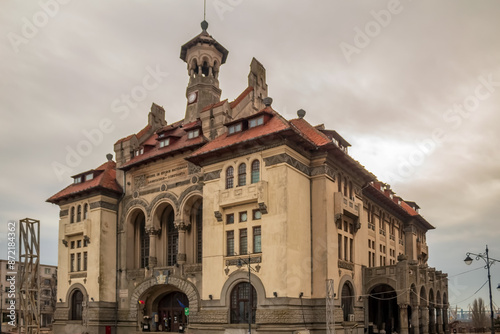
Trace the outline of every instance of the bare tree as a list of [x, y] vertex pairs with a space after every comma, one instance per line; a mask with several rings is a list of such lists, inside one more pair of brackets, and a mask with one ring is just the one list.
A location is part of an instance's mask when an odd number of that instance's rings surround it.
[[488, 318], [486, 314], [486, 311], [484, 302], [482, 298], [478, 298], [473, 301], [472, 310], [472, 325], [477, 329], [486, 329], [488, 325]]

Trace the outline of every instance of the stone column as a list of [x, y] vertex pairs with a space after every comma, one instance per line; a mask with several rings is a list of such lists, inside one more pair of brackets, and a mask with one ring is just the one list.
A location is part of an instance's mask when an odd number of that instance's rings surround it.
[[408, 327], [408, 305], [406, 304], [399, 304], [399, 310], [400, 328], [400, 333], [398, 334], [409, 334]]
[[157, 240], [161, 230], [153, 227], [147, 227], [145, 232], [149, 235], [150, 240], [149, 251], [149, 268], [151, 269], [157, 266], [157, 262], [156, 246], [156, 242]]
[[420, 334], [419, 331], [419, 309], [418, 305], [414, 305], [412, 308], [412, 313], [411, 322], [413, 330], [413, 334]]
[[180, 220], [175, 220], [174, 224], [178, 231], [179, 237], [178, 242], [178, 246], [177, 263], [180, 264], [184, 264], [186, 261], [186, 230], [188, 229], [188, 225], [185, 224], [184, 221]]
[[444, 333], [448, 334], [449, 333], [448, 322], [448, 308], [446, 307], [444, 308], [443, 309], [443, 317], [442, 315], [443, 323], [443, 329]]
[[437, 326], [436, 330], [438, 334], [443, 334], [443, 326], [442, 315], [442, 311], [441, 307], [437, 307], [439, 308], [436, 308], [436, 328]]
[[435, 316], [434, 307], [430, 306], [429, 309], [429, 333], [431, 334], [435, 334], [436, 332]]
[[422, 322], [422, 333], [419, 334], [428, 334], [429, 332], [429, 311], [428, 307], [424, 306], [422, 307], [420, 307]]

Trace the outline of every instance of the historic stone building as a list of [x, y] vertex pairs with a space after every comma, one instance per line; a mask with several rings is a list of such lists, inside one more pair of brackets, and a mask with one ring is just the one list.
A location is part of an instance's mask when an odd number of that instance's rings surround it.
[[184, 120], [168, 123], [163, 108], [153, 103], [146, 127], [114, 144], [116, 163], [109, 154], [108, 161], [98, 168], [75, 175], [73, 183], [47, 200], [60, 206], [58, 300], [55, 318], [55, 333], [136, 333], [146, 324], [156, 330], [178, 331], [179, 327], [187, 325], [190, 333], [245, 333], [249, 323], [254, 333], [324, 333], [332, 326], [341, 333], [361, 333], [365, 330], [421, 334], [446, 332], [447, 275], [427, 266], [426, 232], [434, 227], [421, 216], [416, 203], [403, 200], [348, 154], [349, 143], [334, 130], [308, 124], [301, 109], [296, 119], [287, 120], [271, 107], [272, 101], [267, 95], [266, 70], [256, 59], [251, 61], [247, 87], [234, 101], [220, 100], [218, 74], [229, 52], [207, 33], [207, 25], [204, 21], [201, 33], [181, 47], [181, 59], [187, 63], [189, 81], [186, 92], [187, 104]]

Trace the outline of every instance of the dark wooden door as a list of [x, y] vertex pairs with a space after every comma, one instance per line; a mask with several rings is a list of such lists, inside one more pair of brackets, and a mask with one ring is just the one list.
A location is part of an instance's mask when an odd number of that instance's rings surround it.
[[180, 325], [186, 326], [187, 320], [184, 311], [184, 307], [189, 307], [189, 302], [187, 296], [181, 292], [173, 292], [168, 294], [159, 301], [158, 308], [158, 312], [160, 319], [162, 322], [163, 331], [178, 332]]

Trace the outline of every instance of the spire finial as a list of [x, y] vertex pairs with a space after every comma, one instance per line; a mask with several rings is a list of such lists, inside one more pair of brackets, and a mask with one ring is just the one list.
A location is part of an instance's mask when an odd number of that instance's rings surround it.
[[201, 23], [201, 27], [203, 31], [206, 31], [208, 27], [208, 22], [206, 20], [206, 0], [204, 0], [204, 19]]

